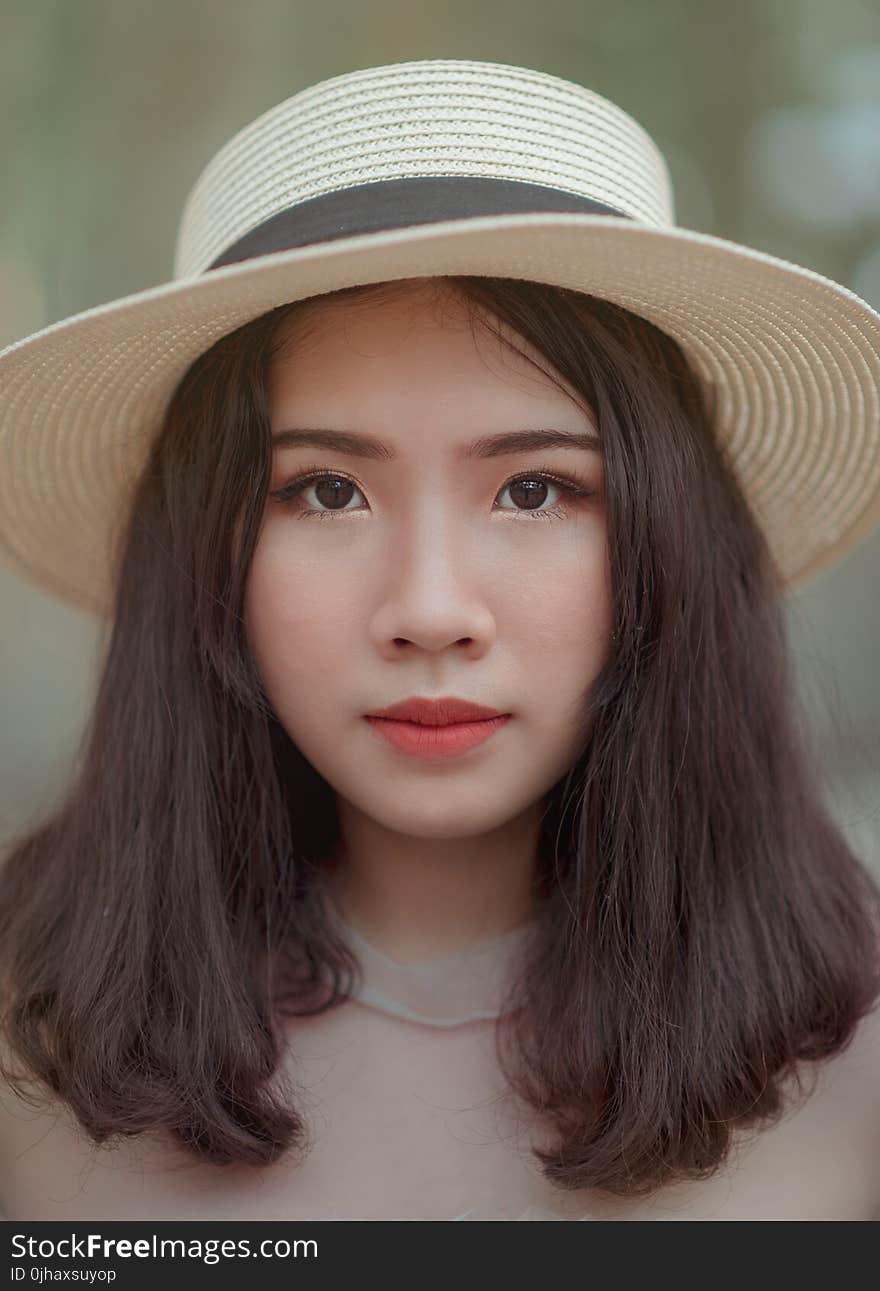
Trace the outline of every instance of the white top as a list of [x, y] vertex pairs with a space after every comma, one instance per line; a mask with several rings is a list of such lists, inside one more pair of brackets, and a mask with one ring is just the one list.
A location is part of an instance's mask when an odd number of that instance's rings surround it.
[[[589, 1219], [559, 1202], [559, 1209], [543, 1203], [558, 1193], [540, 1176], [537, 1163], [523, 1147], [514, 1147], [522, 1127], [517, 1120], [505, 1121], [503, 1081], [495, 1068], [491, 1022], [500, 1015], [512, 967], [536, 930], [534, 918], [501, 935], [454, 954], [403, 963], [383, 953], [346, 920], [327, 891], [327, 909], [364, 970], [361, 983], [356, 982], [350, 998], [374, 1013], [395, 1019], [398, 1025], [374, 1025], [356, 1010], [339, 1023], [345, 1038], [334, 1053], [328, 1069], [314, 1068], [315, 1083], [325, 1096], [326, 1125], [341, 1124], [349, 1153], [376, 1158], [362, 1124], [364, 1104], [375, 1097], [374, 1117], [399, 1108], [399, 1118], [414, 1147], [420, 1143], [429, 1168], [425, 1174], [424, 1212], [428, 1218], [451, 1180], [466, 1168], [468, 1177], [484, 1178], [479, 1188], [486, 1196], [447, 1218], [458, 1220], [509, 1218], [529, 1220]], [[497, 1190], [507, 1204], [514, 1197], [536, 1201], [517, 1213], [505, 1212], [492, 1195]], [[326, 1142], [329, 1180], [333, 1174], [336, 1142]], [[381, 1165], [373, 1166], [374, 1186], [382, 1190]], [[387, 1184], [390, 1207], [395, 1185], [390, 1175]]]
[[503, 997], [514, 960], [527, 947], [536, 923], [530, 920], [499, 936], [481, 942], [465, 951], [417, 961], [401, 962], [388, 956], [373, 945], [346, 919], [328, 894], [327, 907], [362, 966], [364, 977], [351, 996], [369, 1007], [424, 1025], [451, 1027], [474, 1021], [495, 1019], [500, 1015]]

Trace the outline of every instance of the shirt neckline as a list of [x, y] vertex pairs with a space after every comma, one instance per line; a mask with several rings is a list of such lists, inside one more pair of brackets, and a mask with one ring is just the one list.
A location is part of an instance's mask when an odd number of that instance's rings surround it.
[[536, 924], [534, 917], [502, 934], [481, 941], [461, 951], [404, 963], [385, 954], [348, 921], [328, 891], [326, 904], [340, 934], [353, 951], [362, 969], [362, 980], [354, 985], [350, 997], [371, 1008], [424, 1025], [445, 1027], [501, 1017], [510, 986], [511, 974], [533, 935]]

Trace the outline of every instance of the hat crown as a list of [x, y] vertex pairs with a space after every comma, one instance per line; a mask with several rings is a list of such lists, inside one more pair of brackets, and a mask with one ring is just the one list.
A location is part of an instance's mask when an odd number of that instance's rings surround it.
[[674, 225], [674, 198], [667, 162], [651, 137], [628, 113], [593, 91], [548, 73], [503, 64], [470, 60], [438, 59], [392, 64], [342, 74], [306, 88], [260, 116], [230, 139], [205, 167], [188, 195], [180, 223], [174, 261], [175, 279], [199, 275], [239, 239], [285, 210], [332, 192], [383, 181], [431, 177], [478, 177], [535, 185], [597, 201], [638, 222], [657, 227]]

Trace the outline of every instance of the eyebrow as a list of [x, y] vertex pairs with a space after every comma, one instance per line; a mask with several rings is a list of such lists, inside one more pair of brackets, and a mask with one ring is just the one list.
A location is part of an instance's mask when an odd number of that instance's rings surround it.
[[[602, 453], [602, 443], [598, 436], [589, 432], [571, 432], [552, 429], [525, 429], [482, 437], [462, 447], [457, 454], [464, 459], [489, 458], [515, 453], [560, 447]], [[351, 456], [380, 460], [394, 460], [397, 456], [396, 451], [369, 434], [326, 429], [291, 429], [274, 432], [272, 436], [272, 450], [305, 446], [324, 448]]]

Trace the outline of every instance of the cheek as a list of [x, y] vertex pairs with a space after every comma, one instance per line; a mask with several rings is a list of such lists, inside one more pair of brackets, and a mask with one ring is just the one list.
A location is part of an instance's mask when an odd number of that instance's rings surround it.
[[528, 562], [510, 563], [497, 586], [500, 595], [498, 606], [505, 616], [504, 626], [512, 640], [525, 638], [537, 657], [564, 665], [567, 660], [581, 670], [603, 656], [613, 624], [610, 590], [610, 571], [605, 544], [598, 542], [559, 547], [554, 557], [534, 564]]
[[299, 560], [294, 567], [289, 557], [267, 545], [255, 553], [249, 574], [245, 597], [245, 619], [248, 642], [264, 681], [268, 688], [282, 681], [285, 688], [294, 688], [302, 677], [312, 686], [324, 676], [331, 680], [339, 675], [339, 665], [352, 638], [351, 625], [358, 614], [358, 580], [346, 575], [344, 567], [330, 574], [325, 563]]

